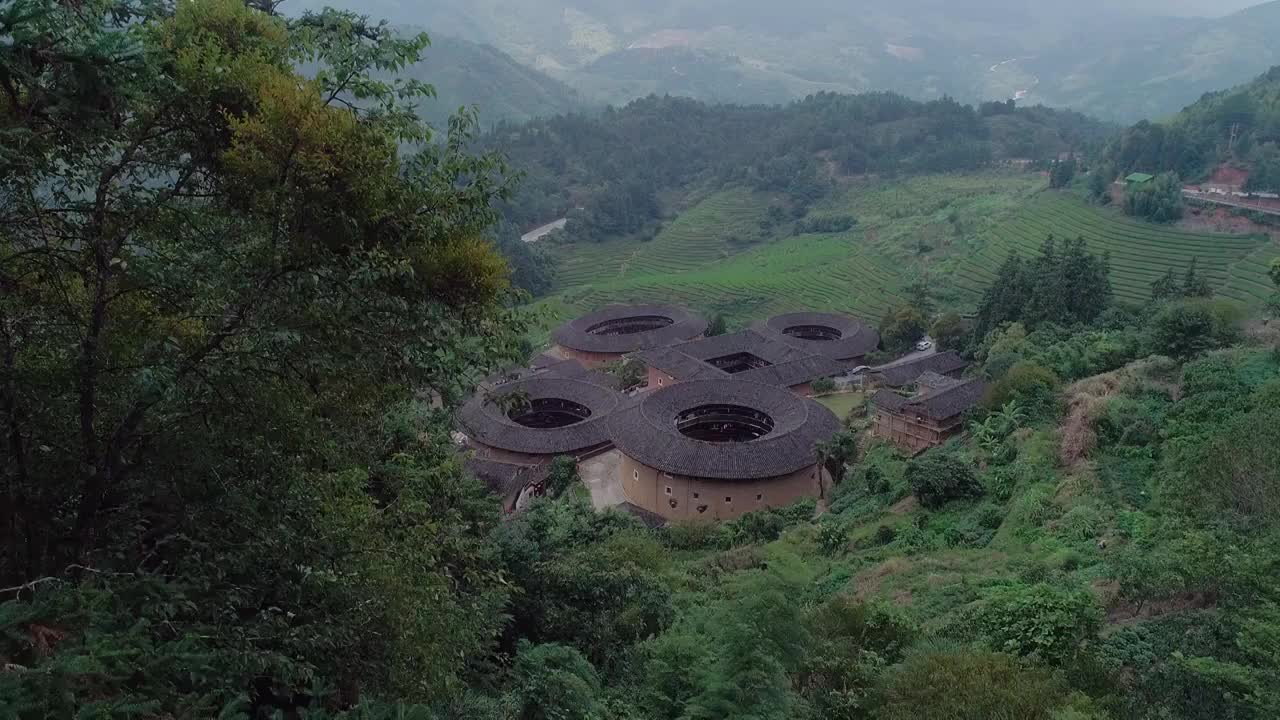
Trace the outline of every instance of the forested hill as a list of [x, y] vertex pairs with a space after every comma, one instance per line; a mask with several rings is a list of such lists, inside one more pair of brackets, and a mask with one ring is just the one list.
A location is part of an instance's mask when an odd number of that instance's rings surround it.
[[1230, 163], [1250, 172], [1248, 187], [1257, 190], [1280, 190], [1280, 65], [1249, 83], [1233, 88], [1207, 94], [1166, 123], [1140, 122], [1127, 130], [1109, 146], [1107, 154], [1120, 171], [1175, 172], [1188, 180], [1203, 179], [1222, 163]]
[[1111, 127], [1074, 112], [1012, 107], [1012, 103], [985, 103], [975, 108], [949, 99], [919, 102], [891, 93], [848, 95], [821, 93], [784, 106], [710, 105], [682, 98], [649, 97], [595, 116], [578, 114], [499, 126], [484, 142], [504, 153], [526, 176], [507, 212], [508, 220], [529, 228], [581, 206], [598, 234], [624, 234], [637, 231], [658, 214], [662, 192], [709, 184], [741, 183], [760, 190], [783, 192], [801, 205], [823, 195], [829, 185], [843, 177], [867, 174], [899, 174], [971, 170], [1011, 158], [1044, 160], [1065, 151], [1101, 147]]
[[491, 46], [431, 33], [431, 46], [424, 52], [421, 60], [405, 69], [401, 75], [419, 78], [433, 86], [437, 97], [419, 106], [424, 118], [437, 128], [445, 128], [450, 114], [463, 106], [476, 108], [483, 123], [489, 124], [504, 120], [520, 122], [535, 118], [582, 110], [587, 105], [578, 92], [563, 83], [533, 68], [520, 64], [507, 54]]

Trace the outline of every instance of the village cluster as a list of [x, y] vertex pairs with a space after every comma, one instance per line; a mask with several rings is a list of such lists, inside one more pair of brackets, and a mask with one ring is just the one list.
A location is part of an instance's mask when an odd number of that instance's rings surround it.
[[[892, 363], [871, 367], [863, 362], [881, 343], [876, 330], [849, 316], [826, 313], [795, 313], [772, 317], [740, 332], [707, 337], [708, 321], [685, 308], [661, 305], [614, 305], [568, 322], [551, 333], [554, 346], [527, 366], [488, 377], [458, 413], [458, 439], [469, 448], [469, 468], [502, 497], [505, 511], [514, 512], [542, 491], [554, 458], [568, 456], [578, 463], [583, 475], [615, 490], [603, 504], [615, 504], [653, 524], [689, 519], [726, 520], [756, 510], [789, 504], [803, 497], [820, 498], [829, 490], [818, 447], [842, 430], [841, 420], [813, 398], [815, 382], [835, 379], [871, 390], [872, 434], [913, 454], [942, 443], [962, 429], [963, 415], [981, 400], [985, 387], [981, 380], [962, 378], [967, 363], [953, 352], [914, 353]], [[643, 363], [646, 373], [638, 386], [626, 388], [602, 369], [626, 358]]]

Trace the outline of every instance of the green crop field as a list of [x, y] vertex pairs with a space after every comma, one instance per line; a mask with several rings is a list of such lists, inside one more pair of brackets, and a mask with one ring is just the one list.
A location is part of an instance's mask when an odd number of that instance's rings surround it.
[[1180, 275], [1194, 260], [1221, 296], [1250, 304], [1260, 302], [1271, 290], [1265, 274], [1268, 262], [1280, 252], [1280, 247], [1264, 236], [1200, 234], [1130, 220], [1110, 211], [1097, 210], [1071, 195], [1043, 192], [1010, 218], [996, 226], [977, 250], [961, 259], [955, 268], [954, 284], [974, 299], [993, 278], [1000, 263], [1013, 251], [1027, 257], [1035, 255], [1049, 234], [1061, 239], [1083, 237], [1092, 251], [1110, 253], [1113, 285], [1117, 299], [1139, 303], [1150, 297], [1150, 284], [1171, 268]]
[[1013, 251], [1032, 257], [1050, 233], [1061, 239], [1083, 236], [1095, 252], [1109, 251], [1117, 299], [1141, 302], [1149, 297], [1150, 283], [1171, 268], [1181, 274], [1194, 258], [1221, 296], [1254, 305], [1272, 291], [1266, 268], [1280, 246], [1264, 237], [1200, 234], [1130, 220], [1111, 210], [1098, 209], [1069, 194], [1045, 191], [1045, 180], [1039, 174], [994, 172], [970, 175], [939, 175], [850, 186], [814, 206], [807, 218], [844, 214], [856, 216], [858, 224], [846, 233], [769, 236], [759, 228], [771, 198], [741, 189], [712, 194], [670, 221], [652, 241], [618, 240], [595, 244], [552, 244], [547, 247], [558, 266], [555, 294], [538, 302], [546, 326], [610, 302], [669, 302], [687, 305], [708, 314], [723, 314], [733, 328], [774, 313], [805, 309], [841, 311], [875, 322], [901, 298], [902, 287], [914, 280], [927, 280], [942, 306], [971, 311], [1003, 260]]

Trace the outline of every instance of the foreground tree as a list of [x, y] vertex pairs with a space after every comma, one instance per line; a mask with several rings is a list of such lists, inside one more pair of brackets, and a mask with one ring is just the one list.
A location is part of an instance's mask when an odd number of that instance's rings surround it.
[[[288, 709], [306, 688], [341, 688], [346, 703], [363, 687], [425, 698], [448, 694], [467, 658], [486, 647], [504, 594], [482, 540], [495, 516], [476, 484], [463, 480], [434, 419], [410, 402], [424, 388], [455, 398], [472, 372], [519, 351], [518, 328], [506, 311], [507, 268], [481, 234], [493, 219], [489, 202], [507, 192], [503, 169], [493, 158], [466, 155], [470, 122], [457, 118], [447, 139], [403, 160], [398, 148], [430, 139], [409, 107], [428, 90], [420, 83], [376, 80], [412, 61], [426, 43], [333, 11], [287, 23], [235, 0], [198, 0], [183, 3], [23, 0], [0, 8], [0, 253], [0, 417], [6, 437], [0, 462], [0, 584], [28, 610], [7, 617], [6, 636], [15, 639], [49, 626], [62, 638], [51, 657], [17, 641], [0, 655], [32, 667], [34, 714], [70, 716], [57, 702], [100, 709], [130, 702], [147, 682], [128, 679], [128, 648], [149, 648], [147, 701], [158, 715], [213, 716], [227, 707]], [[318, 68], [312, 80], [294, 73], [303, 64]], [[111, 654], [92, 644], [113, 637]]]

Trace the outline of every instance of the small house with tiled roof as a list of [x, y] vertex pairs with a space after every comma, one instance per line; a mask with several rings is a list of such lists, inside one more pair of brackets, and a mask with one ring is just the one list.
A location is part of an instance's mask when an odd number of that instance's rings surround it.
[[914, 383], [918, 393], [910, 397], [891, 389], [880, 389], [872, 396], [873, 418], [873, 435], [891, 442], [905, 452], [915, 454], [939, 445], [963, 431], [964, 416], [981, 402], [986, 390], [986, 383], [977, 378], [960, 380], [932, 372], [918, 375]]
[[895, 362], [873, 368], [869, 374], [869, 380], [874, 386], [893, 388], [904, 388], [915, 385], [920, 377], [926, 373], [930, 373], [958, 379], [969, 364], [955, 352], [947, 351]]

